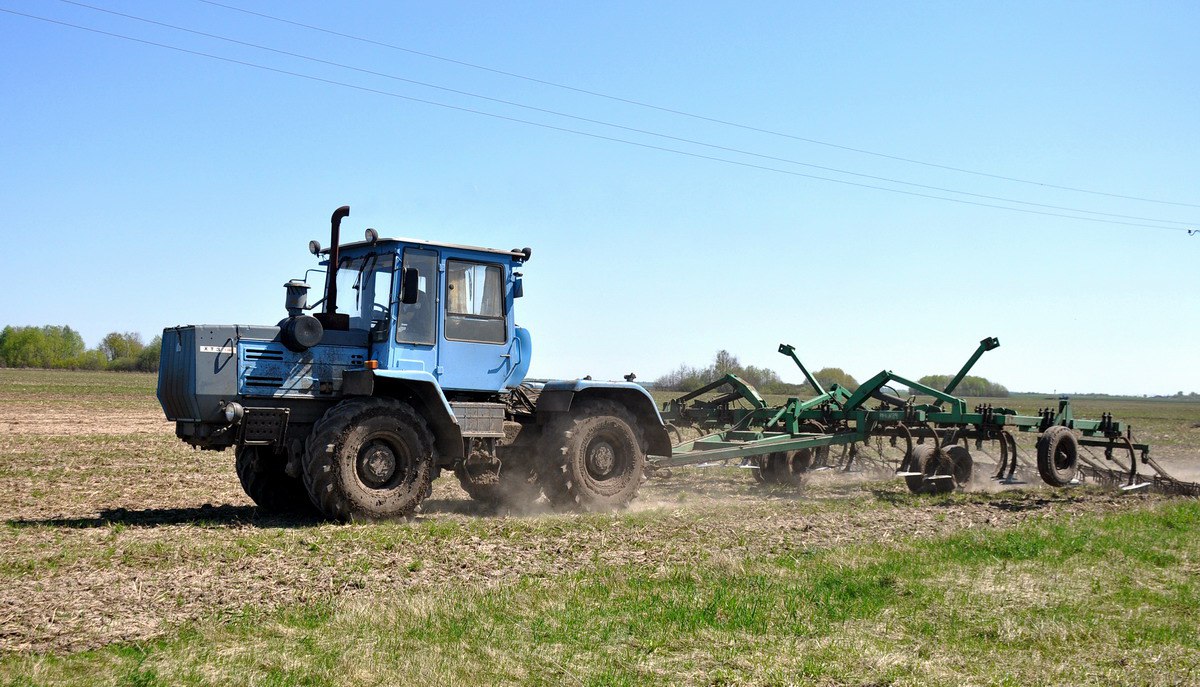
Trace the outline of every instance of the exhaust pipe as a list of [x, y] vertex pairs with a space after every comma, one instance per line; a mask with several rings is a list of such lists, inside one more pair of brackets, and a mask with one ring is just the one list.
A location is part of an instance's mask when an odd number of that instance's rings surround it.
[[327, 285], [324, 303], [324, 311], [318, 315], [318, 319], [326, 329], [335, 330], [349, 330], [349, 314], [343, 314], [339, 315], [336, 310], [337, 284], [337, 275], [340, 256], [339, 246], [341, 221], [350, 214], [350, 206], [341, 206], [334, 211], [331, 217], [331, 242], [329, 254], [329, 267], [327, 273]]

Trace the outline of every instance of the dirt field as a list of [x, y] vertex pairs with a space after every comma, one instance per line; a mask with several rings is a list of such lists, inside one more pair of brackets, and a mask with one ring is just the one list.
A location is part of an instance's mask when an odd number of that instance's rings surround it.
[[[535, 515], [516, 517], [488, 512], [470, 502], [451, 476], [443, 476], [415, 522], [349, 526], [261, 517], [239, 488], [231, 453], [194, 452], [176, 439], [153, 397], [153, 375], [0, 370], [0, 532], [0, 654], [17, 673], [35, 684], [42, 658], [173, 635], [192, 625], [314, 605], [361, 608], [379, 595], [455, 594], [455, 590], [498, 590], [577, 579], [590, 571], [624, 566], [649, 573], [877, 546], [902, 545], [966, 533], [1007, 531], [1027, 524], [1155, 511], [1177, 501], [1153, 495], [1125, 495], [1088, 488], [1058, 491], [1036, 487], [918, 499], [884, 475], [814, 475], [804, 492], [755, 484], [744, 471], [731, 468], [677, 470], [670, 478], [648, 481], [629, 510], [612, 515]], [[1148, 427], [1140, 439], [1161, 444], [1154, 452], [1174, 468], [1194, 474], [1200, 457], [1200, 404], [1130, 402], [1111, 411]]]

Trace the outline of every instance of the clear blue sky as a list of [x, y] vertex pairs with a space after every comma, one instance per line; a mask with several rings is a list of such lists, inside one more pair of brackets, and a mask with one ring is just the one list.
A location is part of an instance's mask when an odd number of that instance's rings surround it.
[[[536, 376], [654, 377], [682, 362], [705, 365], [719, 347], [798, 382], [800, 376], [775, 348], [790, 341], [811, 367], [840, 366], [861, 379], [885, 367], [910, 376], [953, 371], [985, 335], [1003, 341], [976, 371], [1013, 389], [1159, 394], [1200, 390], [1200, 235], [1007, 211], [874, 190], [696, 158], [467, 113], [237, 65], [0, 12], [2, 268], [10, 294], [0, 306], [0, 324], [71, 324], [94, 346], [107, 330], [137, 330], [148, 338], [165, 326], [202, 322], [275, 323], [283, 314], [283, 282], [313, 265], [307, 239], [327, 240], [329, 213], [341, 203], [353, 206], [345, 231], [354, 239], [369, 225], [384, 234], [533, 250], [517, 320], [534, 333]], [[1200, 4], [1180, 3], [696, 3], [340, 3], [221, 0], [227, 4], [437, 55], [755, 127], [882, 153], [1053, 184], [1193, 205], [1166, 205], [1073, 192], [936, 169], [668, 114], [307, 30], [194, 1], [86, 0], [108, 9], [382, 73], [787, 160], [980, 194], [1106, 213], [1200, 224]], [[50, 0], [0, 0], [0, 7], [330, 80], [705, 155], [850, 181], [952, 196], [612, 129], [257, 50]]]

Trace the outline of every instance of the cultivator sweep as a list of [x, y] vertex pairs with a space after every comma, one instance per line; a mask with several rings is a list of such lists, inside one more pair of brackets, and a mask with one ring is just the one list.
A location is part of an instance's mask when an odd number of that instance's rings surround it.
[[[1034, 415], [1020, 415], [1014, 410], [982, 404], [969, 409], [965, 400], [952, 394], [983, 354], [999, 346], [998, 339], [983, 339], [975, 352], [944, 389], [936, 389], [885, 370], [851, 391], [834, 384], [827, 390], [809, 373], [790, 345], [781, 344], [778, 351], [794, 360], [816, 395], [806, 400], [791, 397], [781, 406], [770, 406], [750, 384], [732, 374], [664, 404], [661, 412], [676, 440], [671, 456], [650, 459], [651, 474], [677, 467], [737, 462], [762, 482], [798, 485], [809, 471], [874, 467], [890, 469], [915, 493], [943, 493], [967, 486], [976, 470], [971, 448], [995, 447], [997, 468], [990, 478], [1004, 484], [1020, 484], [1038, 477], [1051, 486], [1062, 487], [1089, 480], [1128, 491], [1146, 489], [1177, 495], [1200, 496], [1200, 484], [1176, 480], [1149, 456], [1150, 446], [1135, 441], [1129, 425], [1104, 412], [1099, 420], [1075, 418], [1068, 398], [1061, 397], [1056, 408], [1044, 408]], [[1037, 434], [1035, 457], [1031, 458], [1018, 449], [1017, 435]], [[894, 383], [909, 388], [907, 399], [889, 391]], [[683, 441], [684, 428], [701, 432], [701, 437]], [[931, 397], [932, 403], [917, 403], [917, 395]], [[887, 454], [884, 443], [896, 450]]]

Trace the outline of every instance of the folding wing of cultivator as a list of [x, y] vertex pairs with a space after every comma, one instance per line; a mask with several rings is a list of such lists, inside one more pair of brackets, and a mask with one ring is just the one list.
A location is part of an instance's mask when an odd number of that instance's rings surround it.
[[[1200, 496], [1200, 484], [1182, 482], [1170, 476], [1149, 455], [1150, 446], [1134, 441], [1131, 427], [1104, 412], [1099, 420], [1074, 418], [1069, 399], [1060, 397], [1057, 408], [1044, 408], [1035, 415], [1022, 415], [1010, 409], [981, 404], [968, 410], [967, 402], [953, 392], [984, 353], [1000, 346], [997, 338], [982, 339], [976, 351], [944, 389], [936, 389], [885, 370], [851, 391], [834, 384], [827, 390], [806, 370], [791, 345], [781, 344], [778, 351], [794, 360], [816, 395], [806, 400], [790, 397], [782, 406], [770, 406], [753, 387], [733, 374], [664, 404], [662, 416], [681, 439], [680, 426], [703, 431], [699, 438], [676, 443], [671, 456], [652, 459], [651, 471], [737, 459], [761, 481], [797, 485], [808, 471], [828, 469], [848, 469], [868, 462], [893, 469], [914, 493], [943, 493], [968, 484], [975, 469], [971, 445], [978, 451], [987, 443], [998, 454], [994, 479], [1009, 484], [1036, 473], [1051, 486], [1064, 486], [1088, 479], [1129, 490], [1149, 488], [1169, 493]], [[1034, 460], [1022, 454], [1016, 435], [1037, 434]], [[904, 399], [891, 390], [895, 384], [909, 388]], [[916, 403], [918, 396], [931, 398], [931, 403]], [[711, 392], [720, 392], [714, 399], [702, 398]], [[885, 452], [883, 441], [896, 450]], [[1139, 462], [1149, 470], [1139, 473]], [[1102, 458], [1090, 449], [1103, 450]]]

